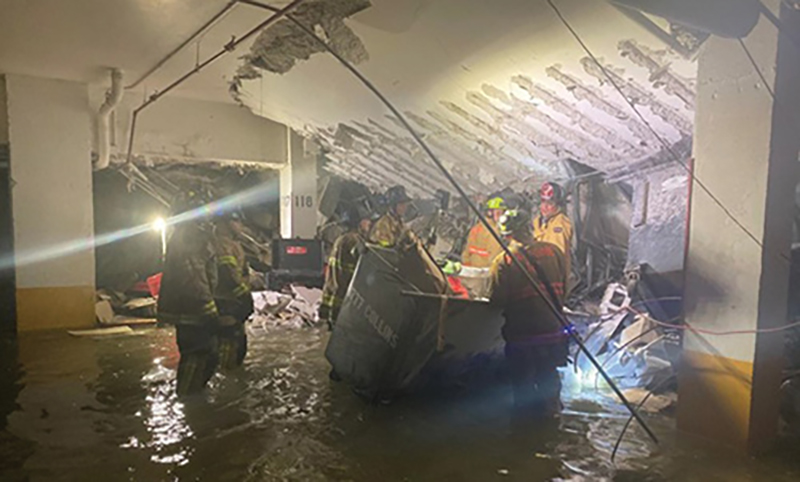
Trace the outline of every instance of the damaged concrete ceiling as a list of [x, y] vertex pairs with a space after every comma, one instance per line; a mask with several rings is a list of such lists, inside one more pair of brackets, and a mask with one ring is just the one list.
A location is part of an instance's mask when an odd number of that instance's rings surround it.
[[[563, 175], [562, 161], [570, 158], [619, 177], [632, 168], [644, 168], [668, 159], [657, 140], [593, 64], [543, 0], [307, 0], [295, 14], [349, 60], [356, 64], [400, 109], [471, 192], [488, 192], [513, 183], [529, 188], [538, 177]], [[175, 91], [174, 95], [243, 103], [258, 115], [282, 122], [322, 142], [331, 160], [326, 169], [376, 188], [400, 182], [420, 196], [447, 185], [416, 145], [379, 102], [342, 67], [289, 22], [283, 22], [266, 31], [251, 45], [223, 58]], [[168, 0], [38, 0], [34, 2], [0, 0], [0, 71], [27, 74], [107, 85], [106, 67], [126, 69], [129, 80], [135, 80], [229, 2], [225, 0], [182, 1]], [[683, 153], [691, 136], [696, 70], [692, 57], [703, 39], [653, 18], [633, 19], [602, 0], [554, 0], [584, 40], [611, 71], [629, 99], [638, 105], [648, 122], [670, 143], [680, 143]], [[129, 95], [145, 96], [163, 87], [270, 14], [256, 7], [241, 4]], [[273, 6], [284, 6], [288, 0], [263, 0]]]
[[[671, 158], [656, 137], [636, 115], [558, 19], [545, 0], [311, 0], [297, 10], [296, 15], [374, 82], [400, 108], [470, 192], [487, 192], [522, 180], [563, 175], [561, 161], [570, 158], [611, 174], [635, 166], [648, 166]], [[375, 187], [401, 182], [419, 195], [447, 185], [408, 134], [381, 104], [328, 54], [321, 51], [301, 30], [286, 21], [263, 33], [241, 60], [231, 93], [257, 114], [270, 117], [318, 139], [330, 153], [329, 170]], [[691, 58], [704, 38], [647, 17], [635, 19], [602, 1], [556, 0], [568, 20], [661, 137], [686, 152], [692, 130], [696, 68]]]

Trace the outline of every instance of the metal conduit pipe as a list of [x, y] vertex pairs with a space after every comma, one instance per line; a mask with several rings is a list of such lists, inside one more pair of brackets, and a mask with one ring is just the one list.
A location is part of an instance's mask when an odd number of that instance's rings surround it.
[[[543, 291], [538, 282], [517, 257], [513, 255], [505, 241], [491, 225], [481, 211], [470, 198], [458, 182], [433, 152], [427, 144], [413, 128], [402, 113], [358, 70], [311, 30], [292, 16], [286, 15], [287, 19], [291, 21], [319, 44], [332, 55], [346, 68], [392, 112], [431, 160], [447, 179], [492, 236], [501, 246], [503, 250], [521, 271], [530, 285], [546, 303], [570, 336], [577, 344], [579, 348], [591, 362], [618, 398], [655, 444], [659, 444], [658, 438], [638, 412], [597, 360], [589, 351], [581, 339], [574, 331], [569, 329], [569, 322], [562, 311], [558, 309], [551, 297]], [[276, 12], [277, 8], [251, 0], [243, 0], [241, 2]]]
[[189, 37], [146, 72], [135, 81], [124, 88], [127, 90], [131, 90], [137, 87], [181, 51], [215, 24], [223, 17], [232, 10], [239, 0], [232, 0], [221, 10], [205, 23]]
[[280, 9], [274, 8], [274, 14], [246, 33], [239, 39], [233, 38], [216, 53], [167, 86], [162, 91], [158, 91], [152, 95], [143, 103], [133, 111], [127, 153], [127, 164], [131, 163], [138, 116], [141, 112], [187, 80], [221, 57], [233, 51], [242, 43], [248, 40], [265, 28], [269, 27], [282, 18], [289, 12], [301, 4], [305, 0], [294, 0], [292, 3]]
[[123, 72], [118, 69], [111, 69], [111, 88], [106, 97], [105, 101], [100, 108], [97, 116], [96, 139], [97, 144], [96, 148], [98, 157], [94, 165], [94, 170], [102, 170], [107, 168], [110, 163], [110, 134], [111, 130], [110, 121], [110, 117], [112, 113], [121, 102], [124, 93], [123, 84]]

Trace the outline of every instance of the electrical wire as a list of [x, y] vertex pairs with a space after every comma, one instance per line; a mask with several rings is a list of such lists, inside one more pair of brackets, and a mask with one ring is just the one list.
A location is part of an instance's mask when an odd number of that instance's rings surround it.
[[756, 62], [753, 56], [742, 38], [739, 38], [738, 41], [743, 50], [757, 74], [760, 78], [771, 97], [774, 102], [775, 100], [775, 94], [773, 90], [762, 71]]
[[[702, 189], [731, 221], [757, 245], [763, 250], [764, 245], [725, 205], [694, 173], [692, 169], [676, 154], [672, 147], [655, 129], [639, 110], [634, 103], [630, 100], [605, 67], [588, 47], [581, 37], [563, 15], [553, 0], [546, 0], [561, 21], [585, 52], [598, 67], [609, 82], [648, 129], [656, 138], [673, 158], [689, 175], [690, 179]], [[789, 260], [784, 254], [780, 257]]]
[[632, 308], [628, 306], [627, 310], [637, 315], [644, 317], [649, 321], [660, 326], [673, 329], [686, 330], [701, 334], [715, 336], [746, 335], [778, 333], [800, 327], [800, 320], [793, 323], [779, 327], [744, 330], [738, 330], [720, 331], [698, 328], [684, 321], [681, 325], [674, 324], [657, 320], [646, 314]]
[[[540, 287], [539, 282], [518, 257], [513, 254], [505, 241], [488, 221], [460, 184], [417, 132], [413, 128], [404, 115], [362, 73], [308, 27], [299, 21], [292, 15], [287, 14], [286, 18], [292, 22], [328, 52], [359, 80], [395, 117], [411, 136], [465, 202], [523, 275], [529, 284], [538, 294], [552, 313], [564, 328], [569, 328], [570, 324], [563, 312], [556, 305], [557, 300], [553, 299]], [[613, 380], [603, 369], [598, 360], [591, 354], [581, 338], [571, 329], [568, 333], [602, 376], [614, 393], [625, 406], [654, 443], [659, 444], [658, 438]], [[250, 5], [257, 5], [275, 12], [276, 8], [253, 1], [247, 0]]]
[[[624, 426], [616, 442], [611, 455], [611, 461], [613, 465], [618, 450], [626, 432], [633, 420], [633, 417], [629, 417]], [[637, 406], [637, 410], [641, 409], [650, 397], [660, 388], [668, 382], [676, 378], [674, 375], [660, 381], [657, 385], [650, 390]]]

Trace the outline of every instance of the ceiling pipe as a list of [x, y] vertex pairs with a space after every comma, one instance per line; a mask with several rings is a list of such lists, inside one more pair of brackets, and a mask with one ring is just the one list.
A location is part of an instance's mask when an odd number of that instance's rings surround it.
[[124, 88], [127, 90], [131, 90], [137, 87], [175, 56], [214, 25], [227, 14], [239, 3], [238, 0], [232, 0], [222, 9], [179, 45], [134, 82]]
[[133, 111], [127, 149], [126, 163], [131, 165], [133, 158], [133, 150], [138, 116], [141, 112], [187, 80], [192, 77], [223, 56], [234, 51], [242, 43], [248, 40], [264, 29], [272, 25], [284, 17], [292, 10], [301, 4], [305, 0], [294, 0], [285, 7], [278, 9], [264, 21], [246, 33], [240, 38], [234, 37], [215, 54], [198, 64], [192, 69], [160, 91], [153, 94], [144, 102]]
[[93, 167], [97, 171], [105, 169], [110, 165], [110, 134], [111, 130], [110, 121], [110, 117], [112, 113], [121, 102], [124, 94], [123, 81], [123, 72], [118, 69], [111, 69], [111, 90], [106, 94], [106, 99], [100, 108], [97, 117], [96, 147], [97, 157]]

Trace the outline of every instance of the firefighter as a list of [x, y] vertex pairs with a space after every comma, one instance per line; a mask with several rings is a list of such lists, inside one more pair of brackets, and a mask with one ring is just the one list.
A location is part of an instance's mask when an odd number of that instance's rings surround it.
[[322, 301], [319, 311], [319, 317], [328, 323], [329, 328], [332, 328], [338, 315], [365, 244], [373, 221], [373, 214], [362, 208], [346, 212], [342, 221], [348, 231], [339, 237], [335, 242], [329, 258], [326, 270]]
[[219, 214], [215, 224], [215, 249], [218, 273], [218, 283], [215, 292], [215, 300], [220, 314], [218, 335], [220, 368], [230, 369], [242, 365], [247, 351], [247, 341], [245, 323], [253, 313], [254, 307], [249, 282], [249, 268], [243, 247], [237, 239], [243, 231], [242, 215], [237, 212]]
[[571, 245], [573, 233], [572, 222], [565, 212], [566, 197], [562, 188], [557, 183], [545, 182], [540, 189], [540, 200], [539, 215], [535, 217], [533, 222], [534, 232], [534, 240], [549, 243], [556, 245], [561, 251], [565, 258], [567, 279], [571, 272]]
[[[503, 250], [501, 246], [482, 222], [478, 221], [471, 229], [469, 233], [466, 245], [462, 254], [462, 265], [480, 268], [490, 268], [495, 257]], [[487, 220], [496, 230], [497, 222], [507, 207], [504, 199], [499, 196], [493, 196], [486, 202], [487, 214]]]
[[395, 186], [388, 189], [386, 193], [386, 199], [389, 206], [389, 211], [377, 221], [372, 228], [369, 238], [370, 242], [385, 248], [392, 248], [410, 242], [416, 242], [416, 237], [404, 224], [403, 219], [412, 201], [403, 186]]
[[167, 247], [158, 302], [158, 321], [176, 325], [176, 339], [180, 354], [177, 378], [177, 394], [184, 395], [200, 392], [213, 375], [218, 365], [218, 349], [217, 328], [219, 321], [219, 313], [214, 297], [217, 284], [217, 264], [214, 246], [213, 229], [205, 210], [206, 200], [201, 194], [190, 192], [176, 202], [176, 213], [192, 210], [196, 215], [176, 225]]
[[526, 276], [505, 252], [496, 257], [491, 268], [490, 287], [490, 302], [502, 310], [505, 320], [502, 332], [506, 344], [505, 353], [509, 365], [515, 403], [518, 408], [525, 410], [532, 409], [541, 414], [555, 416], [561, 409], [560, 397], [561, 383], [557, 367], [566, 365], [567, 355], [567, 336], [556, 315], [551, 309], [542, 295], [549, 297], [557, 310], [562, 310], [566, 277], [565, 259], [559, 248], [552, 244], [533, 240], [529, 225], [530, 215], [522, 211], [510, 210], [502, 216], [499, 223], [500, 233], [508, 239], [510, 251], [522, 264], [538, 284], [542, 294], [531, 286]]

